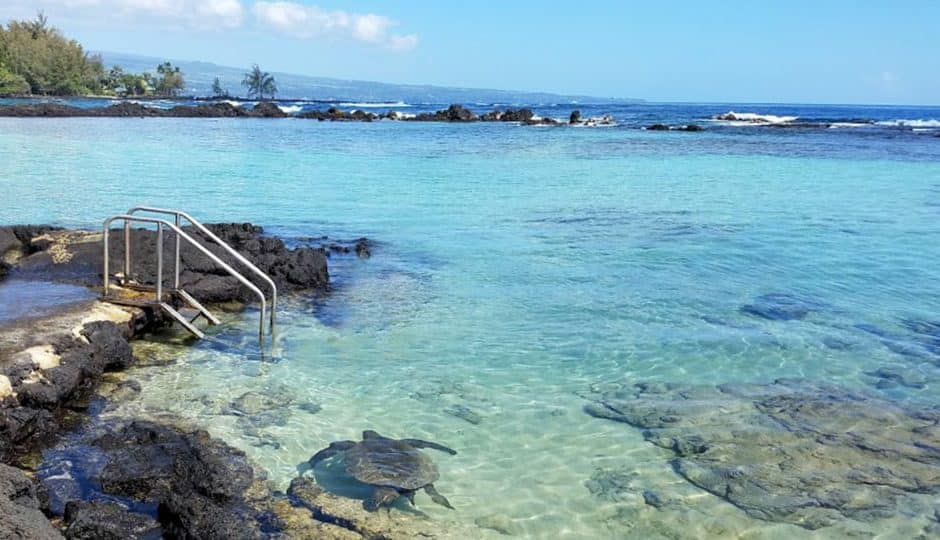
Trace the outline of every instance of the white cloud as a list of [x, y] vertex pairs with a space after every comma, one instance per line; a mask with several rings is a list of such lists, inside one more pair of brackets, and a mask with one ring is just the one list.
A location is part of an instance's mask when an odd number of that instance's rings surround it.
[[33, 11], [45, 10], [55, 24], [56, 18], [65, 18], [95, 21], [119, 20], [132, 20], [162, 24], [169, 24], [201, 29], [212, 29], [235, 28], [242, 25], [244, 10], [241, 0], [35, 0], [11, 0], [9, 7], [11, 16], [28, 9]]
[[322, 37], [334, 37], [350, 39], [399, 51], [409, 50], [417, 46], [418, 39], [416, 35], [392, 34], [388, 31], [399, 23], [395, 20], [381, 15], [349, 13], [341, 10], [326, 10], [316, 6], [309, 6], [287, 1], [259, 1], [254, 4], [253, 11], [256, 18], [263, 24], [283, 33], [302, 39], [312, 39]]
[[235, 29], [243, 26], [250, 5], [250, 12], [260, 24], [281, 33], [301, 39], [329, 38], [350, 40], [396, 51], [407, 51], [415, 48], [418, 43], [418, 35], [393, 33], [398, 21], [383, 15], [353, 13], [341, 10], [331, 10], [290, 1], [212, 0], [0, 0], [0, 23], [5, 17], [16, 18], [32, 17], [39, 10], [45, 11], [53, 25], [65, 20], [105, 26], [116, 21], [123, 23], [132, 22], [140, 25], [205, 30]]

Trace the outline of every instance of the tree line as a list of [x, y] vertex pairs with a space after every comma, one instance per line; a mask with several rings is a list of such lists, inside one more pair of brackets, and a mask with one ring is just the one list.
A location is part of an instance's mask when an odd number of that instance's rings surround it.
[[59, 30], [49, 25], [46, 17], [41, 11], [33, 21], [10, 21], [5, 28], [0, 24], [0, 95], [33, 95], [56, 96], [98, 95], [141, 96], [147, 95], [176, 96], [184, 89], [185, 81], [180, 69], [167, 62], [156, 67], [156, 73], [127, 73], [117, 66], [106, 71], [100, 57], [87, 53], [77, 41], [66, 38]]
[[[46, 17], [41, 11], [33, 21], [10, 21], [5, 27], [0, 23], [0, 95], [80, 96], [97, 95], [132, 97], [149, 96], [176, 97], [184, 90], [186, 81], [181, 69], [168, 62], [158, 65], [153, 74], [149, 72], [138, 73], [126, 72], [119, 65], [106, 70], [100, 56], [87, 53], [77, 41], [66, 38], [58, 29], [49, 25]], [[247, 90], [248, 96], [263, 100], [267, 96], [273, 99], [278, 90], [273, 76], [254, 65], [244, 77], [242, 84]], [[231, 97], [217, 77], [212, 86], [213, 98]]]

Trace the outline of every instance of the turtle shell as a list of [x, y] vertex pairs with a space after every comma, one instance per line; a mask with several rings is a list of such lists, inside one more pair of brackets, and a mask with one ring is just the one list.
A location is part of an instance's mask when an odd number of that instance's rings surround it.
[[417, 449], [402, 441], [383, 439], [365, 439], [345, 452], [344, 459], [347, 471], [358, 480], [371, 485], [384, 486], [405, 490], [418, 490], [439, 479], [439, 473], [433, 461]]

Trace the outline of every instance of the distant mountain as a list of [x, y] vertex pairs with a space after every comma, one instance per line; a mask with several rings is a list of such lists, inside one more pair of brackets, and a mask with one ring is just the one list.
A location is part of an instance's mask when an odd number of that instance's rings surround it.
[[[476, 103], [533, 104], [579, 103], [612, 103], [639, 102], [643, 100], [515, 91], [487, 89], [455, 88], [426, 85], [401, 85], [367, 81], [356, 81], [282, 73], [273, 73], [277, 82], [279, 98], [290, 99], [337, 100], [355, 102], [394, 102], [417, 103]], [[218, 65], [205, 62], [170, 60], [183, 71], [186, 82], [185, 94], [200, 96], [210, 96], [213, 81], [217, 76], [225, 89], [234, 95], [245, 95], [241, 83], [248, 66], [238, 68]], [[166, 59], [110, 52], [99, 52], [107, 69], [116, 64], [131, 72], [154, 71], [156, 66]]]

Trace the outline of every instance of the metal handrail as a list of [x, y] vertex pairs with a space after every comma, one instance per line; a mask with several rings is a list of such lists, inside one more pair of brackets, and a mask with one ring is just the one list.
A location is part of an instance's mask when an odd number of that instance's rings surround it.
[[[277, 307], [277, 287], [273, 279], [228, 244], [219, 238], [200, 222], [187, 213], [179, 210], [175, 210], [143, 206], [139, 206], [129, 209], [125, 214], [132, 215], [138, 212], [158, 213], [175, 216], [175, 225], [179, 228], [181, 216], [186, 220], [221, 247], [228, 253], [258, 276], [267, 282], [272, 292], [271, 310], [269, 330], [273, 333], [275, 326], [275, 315]], [[179, 289], [180, 269], [180, 247], [179, 238], [177, 238], [175, 248], [175, 287]], [[127, 276], [130, 269], [129, 248], [125, 252], [125, 276]], [[125, 220], [125, 245], [129, 246], [129, 224]]]
[[[259, 338], [263, 347], [264, 342], [264, 325], [266, 317], [266, 298], [262, 291], [250, 281], [198, 242], [176, 225], [165, 220], [124, 214], [110, 217], [103, 222], [103, 242], [104, 246], [103, 261], [104, 265], [103, 280], [103, 292], [106, 297], [109, 293], [110, 282], [109, 253], [110, 226], [114, 220], [123, 220], [126, 226], [129, 222], [137, 222], [157, 224], [157, 262], [156, 299], [158, 303], [162, 303], [163, 283], [163, 227], [166, 227], [176, 233], [177, 237], [187, 241], [257, 295], [261, 304], [261, 314], [259, 330]], [[129, 246], [125, 245], [126, 254]]]

